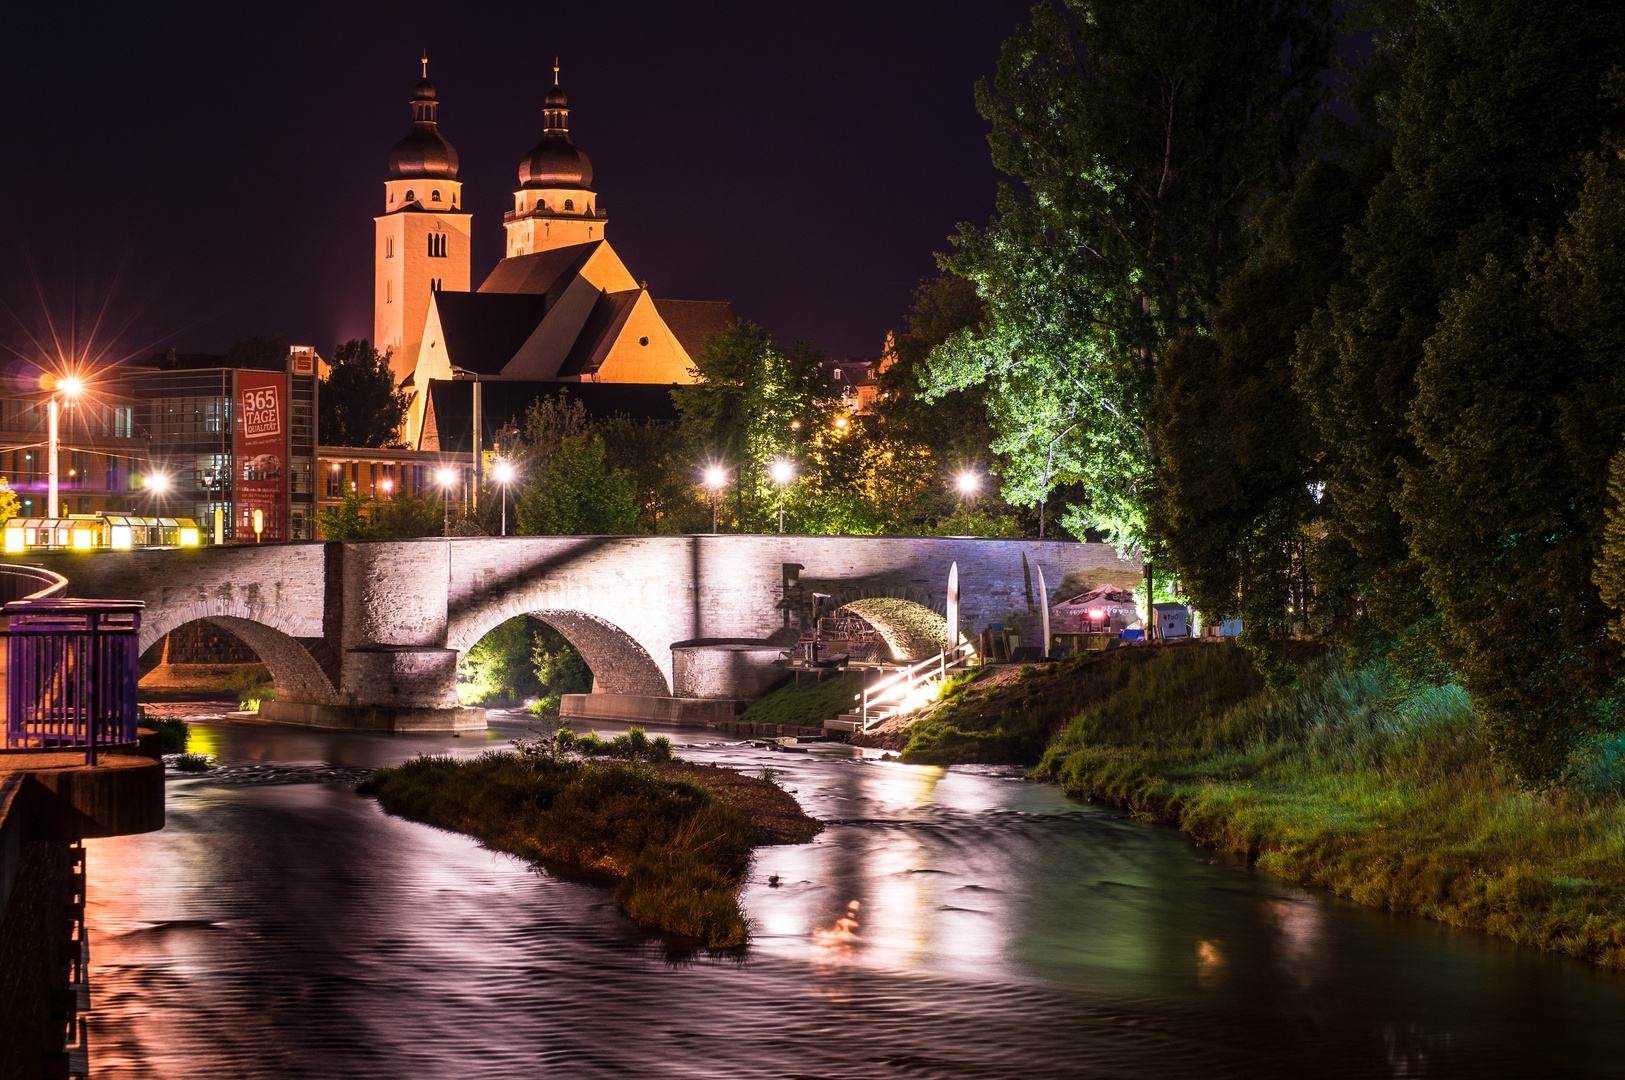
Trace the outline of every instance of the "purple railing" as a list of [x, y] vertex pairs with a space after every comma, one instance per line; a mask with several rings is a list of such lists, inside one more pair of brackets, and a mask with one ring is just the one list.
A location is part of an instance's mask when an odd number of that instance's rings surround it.
[[99, 749], [136, 744], [138, 633], [142, 603], [64, 598], [20, 599], [3, 606], [8, 619], [6, 659], [6, 751], [42, 751], [84, 749], [87, 763], [94, 764]]

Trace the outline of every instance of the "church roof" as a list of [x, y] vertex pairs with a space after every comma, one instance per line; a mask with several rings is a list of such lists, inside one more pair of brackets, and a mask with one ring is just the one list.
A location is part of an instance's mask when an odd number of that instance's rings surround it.
[[[600, 420], [623, 414], [636, 420], [674, 422], [679, 418], [671, 396], [670, 384], [618, 383], [576, 383], [481, 380], [482, 446], [489, 448], [497, 431], [511, 423], [521, 426], [530, 407], [544, 396], [569, 395], [569, 400], [581, 402], [589, 417]], [[471, 450], [473, 380], [430, 380], [422, 450], [465, 453]]]
[[442, 291], [434, 294], [447, 356], [454, 367], [482, 375], [497, 375], [526, 342], [544, 316], [549, 305], [546, 296], [526, 293], [470, 293]]
[[689, 301], [656, 299], [654, 303], [659, 314], [692, 360], [698, 360], [706, 338], [723, 331], [735, 320], [729, 301]]
[[411, 104], [413, 112], [413, 128], [392, 150], [389, 157], [389, 174], [392, 179], [414, 178], [418, 177], [456, 179], [459, 167], [459, 158], [456, 151], [438, 132], [436, 116], [437, 104], [435, 87], [425, 76], [416, 86]]
[[480, 294], [540, 294], [548, 296], [555, 303], [593, 254], [605, 242], [599, 241], [550, 249], [501, 260], [478, 288]]
[[558, 83], [558, 68], [555, 64], [555, 82], [544, 99], [544, 133], [542, 139], [520, 162], [518, 172], [521, 187], [529, 189], [565, 189], [592, 190], [593, 168], [587, 155], [573, 144], [568, 133], [568, 100]]
[[602, 293], [599, 298], [570, 351], [560, 366], [558, 373], [560, 377], [573, 377], [596, 372], [617, 340], [641, 292], [638, 288], [614, 293]]

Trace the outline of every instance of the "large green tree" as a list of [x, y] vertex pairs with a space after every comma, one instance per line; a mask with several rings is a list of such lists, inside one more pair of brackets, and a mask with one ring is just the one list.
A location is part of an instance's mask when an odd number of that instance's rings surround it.
[[395, 387], [387, 352], [381, 354], [365, 339], [353, 339], [336, 347], [329, 371], [320, 388], [319, 440], [323, 445], [373, 448], [396, 445], [407, 406], [407, 394]]
[[721, 333], [708, 338], [694, 368], [696, 382], [673, 389], [673, 399], [704, 460], [696, 463], [696, 483], [707, 466], [718, 465], [727, 472], [734, 526], [744, 531], [763, 530], [777, 505], [777, 489], [770, 476], [771, 464], [781, 458], [798, 461], [802, 469], [820, 464], [806, 453], [805, 444], [835, 421], [840, 399], [822, 361], [825, 354], [802, 341], [782, 348], [765, 329], [738, 320]]
[[1579, 205], [1588, 160], [1620, 117], [1618, 103], [1603, 88], [1625, 41], [1625, 19], [1616, 5], [1587, 0], [1453, 0], [1406, 9], [1393, 39], [1399, 74], [1381, 107], [1394, 134], [1393, 169], [1377, 186], [1362, 222], [1349, 233], [1350, 281], [1333, 289], [1326, 307], [1302, 336], [1296, 380], [1324, 441], [1337, 449], [1326, 465], [1326, 539], [1316, 547], [1316, 576], [1324, 606], [1364, 614], [1349, 624], [1414, 675], [1463, 678], [1502, 760], [1535, 785], [1553, 778], [1592, 709], [1565, 692], [1543, 708], [1541, 687], [1573, 686], [1594, 653], [1577, 647], [1587, 633], [1580, 594], [1559, 603], [1551, 584], [1578, 555], [1568, 536], [1588, 499], [1558, 450], [1564, 441], [1551, 415], [1583, 382], [1577, 365], [1554, 361], [1555, 334], [1569, 333], [1540, 298], [1531, 258], [1551, 244]]
[[1348, 268], [1343, 235], [1362, 217], [1370, 189], [1388, 158], [1379, 146], [1354, 170], [1332, 161], [1313, 162], [1290, 191], [1270, 200], [1254, 219], [1259, 240], [1253, 260], [1223, 285], [1209, 335], [1189, 330], [1171, 346], [1157, 385], [1151, 428], [1161, 454], [1153, 472], [1147, 514], [1156, 557], [1165, 559], [1206, 619], [1243, 618], [1243, 640], [1273, 685], [1292, 680], [1292, 669], [1284, 660], [1281, 637], [1295, 625], [1308, 627], [1312, 588], [1306, 559], [1322, 509], [1322, 471], [1327, 449], [1294, 385], [1297, 338]]
[[566, 436], [544, 466], [528, 479], [518, 502], [518, 532], [528, 535], [604, 535], [638, 533], [637, 490], [630, 477], [606, 463], [604, 442], [594, 434]]
[[1144, 536], [1142, 484], [1158, 453], [1147, 421], [1156, 375], [1168, 342], [1187, 329], [1202, 327], [1222, 280], [1241, 265], [1248, 251], [1247, 212], [1289, 182], [1324, 94], [1321, 76], [1331, 57], [1333, 38], [1327, 0], [1063, 0], [1034, 7], [1032, 27], [1005, 43], [994, 85], [977, 87], [977, 107], [990, 122], [994, 164], [1019, 182], [1000, 190], [997, 218], [984, 230], [963, 226], [942, 266], [974, 283], [988, 310], [982, 329], [962, 331], [935, 353], [929, 394], [985, 384], [1010, 501], [1037, 504], [1060, 481], [1083, 480], [1089, 496], [1068, 514], [1071, 530], [1099, 529], [1120, 546], [1137, 546]]

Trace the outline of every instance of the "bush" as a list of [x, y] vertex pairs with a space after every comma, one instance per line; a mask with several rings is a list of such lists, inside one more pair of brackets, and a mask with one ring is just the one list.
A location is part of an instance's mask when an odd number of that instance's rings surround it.
[[178, 770], [184, 772], [198, 772], [207, 771], [212, 763], [208, 754], [180, 753], [174, 760], [174, 767]]

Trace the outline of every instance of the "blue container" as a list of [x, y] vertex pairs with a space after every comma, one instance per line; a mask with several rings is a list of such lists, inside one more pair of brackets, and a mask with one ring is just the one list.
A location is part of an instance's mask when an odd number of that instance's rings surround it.
[[1120, 640], [1131, 640], [1135, 641], [1144, 640], [1145, 634], [1144, 629], [1125, 629], [1120, 632]]

